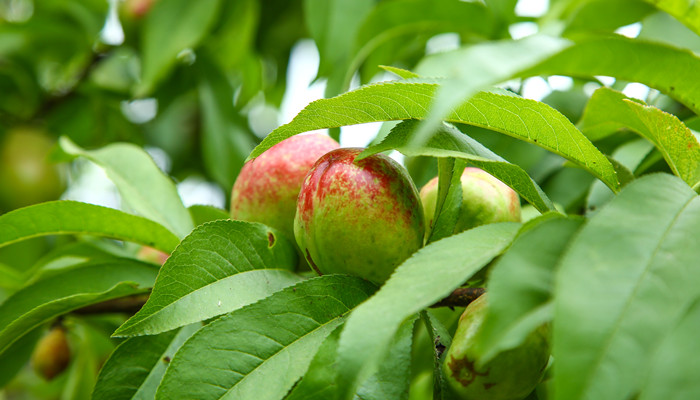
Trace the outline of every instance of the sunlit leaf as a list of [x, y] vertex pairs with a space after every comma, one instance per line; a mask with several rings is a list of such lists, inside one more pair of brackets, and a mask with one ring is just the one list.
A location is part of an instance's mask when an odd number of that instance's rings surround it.
[[109, 208], [72, 201], [55, 201], [35, 205], [15, 210], [0, 216], [0, 247], [37, 236], [69, 234], [87, 234], [134, 242], [150, 246], [169, 253], [175, 248], [179, 241], [175, 235], [156, 222]]
[[677, 19], [700, 36], [700, 4], [695, 0], [644, 0], [647, 2], [668, 13]]
[[159, 333], [223, 314], [259, 300], [285, 287], [297, 282], [299, 278], [289, 271], [297, 264], [297, 253], [292, 244], [275, 230], [261, 224], [227, 220], [220, 220], [201, 225], [182, 241], [163, 266], [148, 301], [140, 311], [126, 322], [115, 332], [115, 336], [128, 336]]
[[[448, 122], [469, 124], [496, 131], [537, 145], [562, 156], [581, 166], [603, 181], [613, 190], [617, 190], [619, 185], [612, 164], [564, 116], [545, 104], [503, 93], [481, 92], [452, 111], [446, 118]], [[425, 118], [438, 88], [437, 84], [400, 81], [370, 85], [330, 99], [323, 99], [311, 103], [295, 117], [293, 121], [272, 131], [262, 143], [255, 148], [249, 158], [253, 158], [280, 141], [296, 134], [312, 130], [371, 122]]]
[[104, 169], [108, 177], [114, 182], [126, 204], [138, 214], [157, 222], [164, 226], [181, 238], [187, 235], [193, 229], [193, 223], [191, 217], [182, 203], [173, 181], [158, 168], [152, 158], [141, 148], [132, 144], [120, 143], [114, 143], [100, 149], [89, 151], [84, 150], [72, 142], [66, 137], [60, 137], [59, 143], [63, 151], [72, 156], [86, 158]]
[[254, 399], [259, 400], [282, 398], [306, 370], [315, 353], [326, 337], [344, 321], [344, 316], [374, 292], [375, 286], [359, 278], [337, 275], [328, 275], [305, 281], [276, 293], [265, 299], [224, 316], [201, 329], [184, 344], [173, 359], [157, 392], [156, 399]]

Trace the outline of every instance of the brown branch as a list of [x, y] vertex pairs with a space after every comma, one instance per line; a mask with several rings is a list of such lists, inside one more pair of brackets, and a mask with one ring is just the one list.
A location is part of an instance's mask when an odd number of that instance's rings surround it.
[[142, 294], [109, 300], [74, 310], [73, 313], [78, 314], [91, 314], [114, 313], [125, 313], [134, 314], [141, 309], [148, 299], [149, 295], [147, 294]]
[[475, 300], [480, 296], [485, 293], [485, 288], [456, 288], [450, 295], [431, 306], [431, 308], [442, 307], [465, 307]]

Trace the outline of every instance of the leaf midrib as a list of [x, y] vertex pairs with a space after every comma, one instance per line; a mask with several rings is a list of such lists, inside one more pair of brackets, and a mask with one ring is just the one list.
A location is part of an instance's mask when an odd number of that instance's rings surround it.
[[641, 282], [645, 282], [645, 278], [650, 272], [653, 260], [655, 260], [661, 244], [665, 242], [666, 237], [675, 225], [683, 211], [688, 207], [695, 197], [691, 196], [686, 202], [672, 220], [664, 231], [650, 256], [642, 273], [635, 283], [634, 288], [627, 299], [621, 311], [616, 318], [613, 330], [610, 335], [606, 338], [605, 343], [598, 354], [595, 361], [594, 366], [587, 375], [582, 387], [587, 393], [589, 392], [590, 384], [603, 362], [603, 357], [608, 353], [608, 349], [612, 344], [613, 339], [621, 328], [620, 320], [624, 317], [633, 300], [637, 298], [637, 293], [640, 289]]

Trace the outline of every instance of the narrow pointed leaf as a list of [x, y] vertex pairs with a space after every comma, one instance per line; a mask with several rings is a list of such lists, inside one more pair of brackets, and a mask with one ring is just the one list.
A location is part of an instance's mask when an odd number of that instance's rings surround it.
[[430, 230], [427, 242], [429, 243], [450, 236], [454, 233], [456, 224], [461, 210], [463, 193], [461, 183], [461, 177], [466, 165], [465, 161], [452, 158], [438, 158], [438, 195], [434, 215], [425, 215]]
[[153, 247], [159, 250], [169, 253], [177, 246], [179, 239], [172, 233], [161, 225], [145, 218], [128, 214], [118, 210], [90, 204], [72, 201], [53, 201], [39, 204], [15, 210], [0, 216], [0, 247], [35, 237], [49, 235], [74, 234], [85, 234], [99, 236], [138, 243]]
[[642, 105], [635, 102], [626, 100], [625, 104], [629, 106], [637, 116], [646, 129], [638, 132], [653, 143], [662, 154], [673, 172], [693, 188], [700, 186], [700, 144], [694, 134], [676, 116], [662, 111], [655, 107]]
[[[480, 92], [465, 103], [461, 104], [446, 117], [447, 122], [468, 124], [496, 131], [537, 145], [562, 156], [586, 169], [616, 192], [619, 186], [614, 169], [608, 160], [564, 116], [545, 104], [515, 96], [491, 92]], [[416, 83], [397, 81], [366, 86], [331, 99], [322, 99], [311, 103], [290, 122], [271, 132], [261, 144], [254, 149], [249, 158], [254, 158], [273, 145], [296, 134], [312, 130], [371, 122], [425, 118], [439, 86], [433, 83]]]
[[620, 92], [607, 87], [601, 87], [594, 92], [587, 104], [580, 122], [578, 124], [578, 128], [592, 141], [600, 140], [625, 128], [627, 128], [637, 131], [643, 129], [643, 126], [630, 106], [624, 106], [623, 99], [629, 99], [643, 104], [642, 100], [631, 99]]
[[261, 400], [282, 398], [306, 370], [315, 353], [325, 338], [344, 320], [344, 316], [374, 292], [375, 288], [371, 283], [354, 277], [335, 275], [328, 275], [305, 281], [276, 293], [265, 299], [224, 316], [201, 329], [186, 342], [173, 359], [157, 392], [156, 399], [250, 399]]
[[410, 134], [418, 123], [414, 121], [405, 121], [395, 127], [387, 137], [380, 143], [365, 150], [360, 156], [364, 156], [393, 149], [395, 149], [408, 156], [416, 156], [451, 157], [466, 160], [471, 164], [488, 172], [512, 188], [521, 196], [541, 212], [551, 211], [555, 210], [553, 203], [531, 177], [519, 166], [508, 162], [485, 147], [478, 142], [451, 126], [445, 124], [439, 128], [425, 145], [418, 147], [409, 147]]
[[158, 269], [150, 264], [127, 259], [121, 259], [116, 261], [87, 264], [56, 273], [47, 278], [31, 283], [15, 293], [0, 305], [0, 353], [6, 350], [9, 345], [37, 326], [51, 319], [81, 307], [112, 299], [145, 292], [153, 285]]
[[200, 328], [201, 324], [194, 324], [182, 328], [157, 335], [129, 338], [118, 346], [113, 352], [100, 371], [93, 393], [92, 398], [103, 400], [153, 399], [167, 367], [174, 354], [187, 339]]
[[652, 352], [670, 332], [684, 311], [700, 294], [700, 269], [696, 268], [700, 253], [700, 198], [682, 180], [667, 174], [654, 174], [635, 180], [588, 222], [577, 235], [563, 259], [555, 282], [554, 365], [554, 399], [593, 399], [600, 400], [629, 398], [643, 383], [643, 373], [650, 365]]
[[550, 213], [527, 223], [509, 249], [491, 269], [487, 287], [489, 308], [474, 342], [474, 349], [481, 354], [479, 358], [484, 364], [500, 352], [518, 346], [533, 331], [543, 324], [551, 320], [553, 315], [552, 300], [554, 276], [558, 263], [571, 238], [583, 223], [583, 219], [566, 218], [560, 214]]
[[141, 148], [132, 144], [120, 143], [112, 144], [97, 150], [87, 151], [77, 146], [66, 137], [60, 137], [59, 143], [62, 149], [66, 154], [76, 157], [83, 157], [93, 162], [104, 169], [107, 175], [115, 184], [119, 190], [123, 200], [137, 214], [159, 223], [181, 238], [187, 235], [193, 228], [193, 223], [190, 215], [182, 203], [173, 181], [158, 168], [152, 158]]
[[199, 226], [174, 251], [163, 266], [148, 301], [141, 310], [126, 322], [115, 332], [114, 336], [128, 336], [159, 333], [223, 314], [259, 300], [285, 287], [297, 282], [299, 278], [289, 271], [297, 264], [297, 254], [291, 243], [276, 231], [261, 224], [227, 220], [219, 220]]
[[[341, 393], [348, 399], [347, 393], [353, 393], [360, 383], [370, 376], [377, 366], [379, 356], [388, 345], [403, 320], [445, 297], [504, 250], [511, 242], [520, 224], [514, 223], [500, 223], [481, 226], [430, 244], [420, 250], [402, 264], [376, 294], [352, 313], [341, 336], [339, 355]], [[373, 335], [366, 335], [370, 330]]]
[[425, 310], [421, 312], [421, 318], [428, 332], [430, 339], [433, 344], [435, 351], [433, 374], [433, 399], [438, 400], [451, 400], [455, 399], [442, 371], [442, 365], [446, 351], [451, 346], [452, 338], [446, 327], [434, 316], [430, 310]]

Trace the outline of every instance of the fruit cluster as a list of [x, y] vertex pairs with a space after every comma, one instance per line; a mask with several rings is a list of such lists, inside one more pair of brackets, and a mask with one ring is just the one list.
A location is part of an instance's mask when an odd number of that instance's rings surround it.
[[[363, 148], [340, 148], [337, 142], [324, 135], [312, 134], [292, 137], [277, 144], [243, 167], [232, 189], [231, 215], [233, 219], [264, 223], [296, 239], [301, 259], [319, 274], [350, 274], [381, 284], [388, 279], [396, 267], [424, 245], [426, 233], [432, 229], [438, 194], [438, 178], [431, 180], [419, 193], [406, 170], [391, 158], [379, 153], [356, 161]], [[517, 399], [526, 396], [539, 381], [549, 356], [546, 337], [540, 331], [519, 347], [503, 353], [480, 369], [475, 368], [478, 362], [471, 353], [470, 344], [485, 312], [485, 300], [483, 296], [465, 310], [451, 347], [445, 356], [444, 371], [456, 394], [465, 399]], [[520, 203], [517, 195], [510, 187], [478, 168], [466, 168], [461, 177], [463, 198], [454, 233], [489, 223], [520, 220]], [[528, 361], [520, 362], [524, 355]]]

